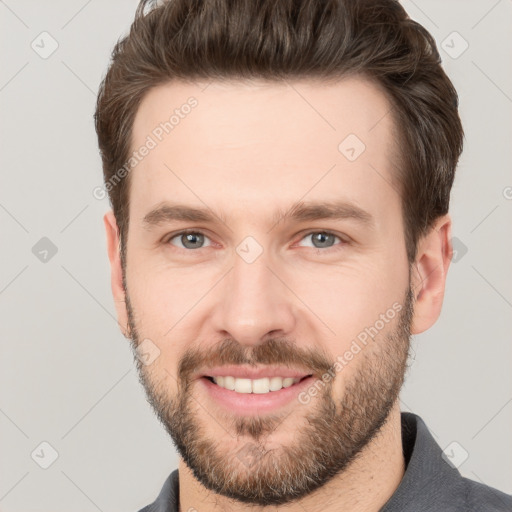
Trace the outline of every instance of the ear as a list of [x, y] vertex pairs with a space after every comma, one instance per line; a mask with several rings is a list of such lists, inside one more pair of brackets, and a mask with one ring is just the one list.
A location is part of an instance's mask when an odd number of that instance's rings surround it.
[[453, 249], [451, 239], [451, 228], [452, 224], [450, 216], [446, 214], [438, 219], [428, 234], [421, 238], [418, 242], [418, 251], [412, 271], [412, 289], [415, 297], [414, 312], [411, 330], [411, 334], [418, 334], [430, 328], [437, 320], [441, 311], [444, 295], [447, 273], [452, 257]]
[[128, 338], [128, 318], [125, 299], [125, 293], [122, 276], [122, 268], [120, 254], [120, 240], [119, 231], [113, 211], [111, 210], [105, 214], [103, 219], [106, 231], [108, 255], [111, 267], [111, 287], [117, 313], [119, 327], [124, 336]]

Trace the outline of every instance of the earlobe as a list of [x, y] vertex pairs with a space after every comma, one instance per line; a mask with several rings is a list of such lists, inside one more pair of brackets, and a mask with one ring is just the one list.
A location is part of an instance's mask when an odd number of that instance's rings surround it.
[[121, 331], [125, 337], [129, 337], [128, 326], [128, 317], [126, 307], [126, 297], [123, 282], [123, 276], [120, 253], [120, 235], [116, 219], [112, 210], [105, 214], [103, 218], [106, 232], [108, 257], [110, 262], [111, 270], [111, 287], [117, 314], [118, 322]]
[[413, 266], [411, 278], [412, 282], [412, 290], [415, 297], [414, 313], [411, 330], [411, 334], [418, 334], [430, 328], [437, 320], [441, 311], [444, 295], [447, 274], [453, 251], [451, 240], [451, 217], [447, 214], [438, 219], [430, 232], [419, 240], [416, 259]]

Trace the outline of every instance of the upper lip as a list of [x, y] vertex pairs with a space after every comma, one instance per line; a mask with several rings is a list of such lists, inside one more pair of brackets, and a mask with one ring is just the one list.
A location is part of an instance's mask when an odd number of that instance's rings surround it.
[[300, 370], [294, 369], [287, 367], [263, 367], [259, 368], [249, 367], [245, 367], [238, 365], [232, 365], [228, 366], [224, 366], [207, 369], [196, 375], [198, 378], [203, 377], [231, 376], [237, 378], [256, 379], [277, 377], [290, 378], [302, 378], [313, 374]]

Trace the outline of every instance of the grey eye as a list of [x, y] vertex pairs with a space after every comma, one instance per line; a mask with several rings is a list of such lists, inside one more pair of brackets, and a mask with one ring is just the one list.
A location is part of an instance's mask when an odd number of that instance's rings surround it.
[[337, 236], [331, 233], [327, 232], [320, 231], [318, 232], [313, 232], [306, 235], [302, 240], [310, 239], [313, 243], [312, 247], [319, 249], [324, 248], [328, 248], [332, 247], [335, 243], [335, 239], [341, 240]]
[[[206, 236], [201, 233], [197, 232], [185, 232], [183, 233], [179, 233], [170, 239], [169, 242], [181, 248], [188, 249], [198, 249], [203, 247], [205, 240], [210, 240]], [[178, 240], [180, 244], [173, 243], [173, 240]]]

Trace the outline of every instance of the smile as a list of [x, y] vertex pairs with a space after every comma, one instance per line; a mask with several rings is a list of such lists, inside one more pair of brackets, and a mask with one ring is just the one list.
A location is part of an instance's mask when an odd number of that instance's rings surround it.
[[300, 378], [280, 377], [278, 376], [270, 378], [266, 377], [258, 379], [236, 378], [232, 376], [218, 376], [214, 377], [206, 377], [222, 388], [240, 393], [247, 394], [251, 393], [260, 394], [264, 394], [281, 390], [283, 388], [287, 388], [310, 376]]
[[204, 376], [197, 380], [202, 393], [206, 393], [209, 399], [215, 404], [230, 414], [254, 415], [268, 413], [293, 404], [303, 407], [298, 399], [299, 395], [312, 385], [316, 378], [311, 375], [301, 377], [265, 377], [257, 379], [237, 378], [230, 376]]

